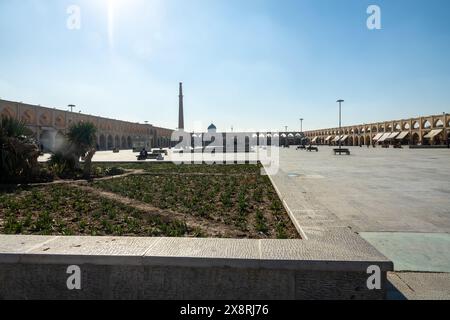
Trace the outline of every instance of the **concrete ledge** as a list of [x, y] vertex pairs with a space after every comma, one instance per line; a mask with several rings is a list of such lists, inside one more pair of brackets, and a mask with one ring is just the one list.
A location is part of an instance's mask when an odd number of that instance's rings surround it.
[[449, 146], [447, 145], [410, 145], [409, 148], [412, 149], [449, 149]]
[[[87, 237], [0, 236], [0, 299], [113, 299], [119, 298], [160, 299], [303, 299], [316, 298], [339, 299], [383, 299], [386, 294], [386, 272], [392, 270], [392, 263], [357, 237], [348, 237], [346, 244], [352, 246], [352, 250], [340, 250], [327, 239], [323, 242], [314, 240], [261, 240], [170, 238]], [[66, 270], [69, 265], [78, 265], [82, 271], [82, 290], [76, 292], [68, 290], [66, 286], [67, 275]], [[381, 270], [382, 290], [367, 290], [366, 283], [368, 276], [366, 268], [371, 265], [377, 265]], [[350, 236], [345, 233], [340, 237]]]

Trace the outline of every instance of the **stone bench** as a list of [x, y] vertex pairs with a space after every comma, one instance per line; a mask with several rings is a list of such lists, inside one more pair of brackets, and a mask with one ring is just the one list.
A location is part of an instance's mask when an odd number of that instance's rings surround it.
[[[352, 233], [345, 233], [336, 244], [334, 236], [326, 242], [311, 240], [256, 240], [232, 239], [163, 238], [97, 237], [19, 236], [0, 235], [0, 299], [224, 299], [384, 299], [387, 291], [387, 271], [392, 270], [392, 263], [362, 239]], [[367, 286], [368, 268], [375, 265], [380, 271], [381, 290], [369, 290]], [[67, 283], [69, 277], [76, 274], [78, 267], [81, 290], [68, 290]]]
[[340, 154], [344, 153], [348, 155], [350, 155], [350, 150], [346, 148], [337, 148], [333, 149], [335, 155], [339, 153]]

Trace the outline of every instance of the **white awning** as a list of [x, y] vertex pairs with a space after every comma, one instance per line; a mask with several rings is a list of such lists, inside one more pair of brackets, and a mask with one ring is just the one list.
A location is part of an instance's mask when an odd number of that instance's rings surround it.
[[326, 141], [328, 141], [332, 139], [332, 136], [328, 136], [325, 140]]
[[378, 141], [379, 142], [383, 142], [389, 137], [391, 133], [384, 133]]
[[373, 139], [374, 141], [378, 141], [383, 135], [383, 133], [378, 133]]
[[402, 140], [408, 136], [409, 135], [409, 131], [404, 131], [402, 132], [394, 139], [398, 140]]
[[347, 140], [349, 136], [348, 135], [344, 135], [340, 140], [341, 142], [345, 142]]
[[333, 142], [337, 142], [343, 137], [341, 136], [336, 136], [333, 141]]
[[433, 138], [438, 135], [444, 130], [442, 129], [435, 129], [437, 130], [433, 130], [423, 137], [429, 139]]
[[316, 136], [312, 141], [312, 143], [315, 143], [317, 141], [318, 137]]
[[399, 132], [394, 132], [390, 134], [386, 139], [386, 140], [390, 140], [393, 139], [399, 135]]

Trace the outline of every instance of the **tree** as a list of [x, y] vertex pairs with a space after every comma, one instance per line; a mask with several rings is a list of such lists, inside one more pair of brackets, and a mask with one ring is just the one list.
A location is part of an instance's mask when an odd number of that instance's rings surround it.
[[94, 124], [89, 122], [80, 122], [82, 123], [75, 124], [70, 127], [67, 136], [68, 140], [71, 145], [70, 149], [73, 153], [76, 160], [77, 165], [79, 166], [79, 161], [80, 157], [84, 157], [84, 168], [83, 172], [84, 178], [89, 179], [91, 174], [91, 169], [92, 159], [96, 151], [95, 147], [96, 145], [96, 139], [95, 137], [97, 130]]
[[25, 124], [13, 118], [1, 115], [0, 126], [0, 182], [18, 182], [23, 180], [28, 181], [34, 176], [39, 173], [39, 169], [38, 158], [40, 153], [38, 147], [33, 138], [33, 132], [25, 126]]

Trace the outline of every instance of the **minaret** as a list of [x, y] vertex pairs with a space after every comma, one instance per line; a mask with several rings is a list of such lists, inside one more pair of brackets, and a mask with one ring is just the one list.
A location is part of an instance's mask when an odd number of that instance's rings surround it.
[[184, 130], [184, 115], [183, 98], [183, 90], [182, 85], [183, 85], [180, 81], [179, 90], [179, 117], [178, 130]]

